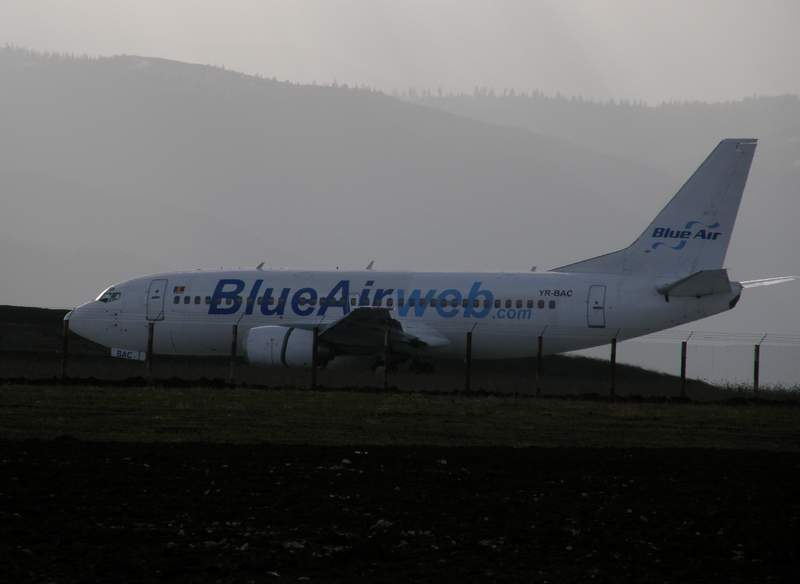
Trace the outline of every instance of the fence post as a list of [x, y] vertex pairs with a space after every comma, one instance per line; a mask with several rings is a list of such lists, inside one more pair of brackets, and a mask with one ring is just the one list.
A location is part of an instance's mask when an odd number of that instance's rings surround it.
[[154, 329], [155, 323], [151, 321], [148, 324], [148, 334], [146, 358], [147, 379], [151, 384], [153, 381], [153, 361], [154, 349], [153, 351], [154, 343]]
[[681, 364], [680, 368], [681, 390], [681, 398], [685, 399], [687, 396], [686, 390], [687, 354], [688, 341], [685, 340], [681, 342]]
[[60, 379], [62, 382], [66, 379], [69, 348], [69, 322], [68, 318], [63, 319], [61, 360], [60, 371]]
[[760, 343], [755, 345], [754, 346], [754, 354], [753, 377], [753, 389], [755, 394], [757, 395], [759, 391], [759, 385], [760, 363]]
[[466, 341], [465, 364], [465, 391], [469, 392], [471, 383], [471, 370], [472, 348], [472, 331], [466, 333]]
[[537, 350], [536, 377], [535, 376], [536, 384], [535, 390], [537, 396], [541, 394], [542, 387], [541, 386], [541, 379], [543, 372], [543, 335], [539, 335], [537, 345], [538, 345]]
[[615, 335], [611, 342], [611, 357], [610, 361], [611, 369], [610, 397], [613, 398], [615, 397], [616, 389], [616, 365], [617, 343], [617, 339]]
[[390, 329], [388, 325], [385, 331], [384, 342], [384, 372], [383, 387], [384, 391], [387, 391], [389, 387], [389, 370], [391, 358]]
[[228, 383], [232, 385], [235, 383], [235, 369], [238, 347], [238, 324], [233, 324], [232, 328], [231, 347], [229, 368]]
[[311, 371], [311, 389], [313, 390], [317, 388], [317, 379], [318, 357], [318, 347], [319, 327], [314, 327], [312, 331], [312, 348]]

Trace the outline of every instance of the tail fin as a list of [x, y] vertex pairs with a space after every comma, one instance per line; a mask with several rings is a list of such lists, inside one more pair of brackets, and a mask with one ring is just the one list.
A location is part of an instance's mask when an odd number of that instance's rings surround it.
[[703, 270], [712, 270], [722, 268], [757, 142], [755, 139], [724, 139], [713, 151], [634, 243], [623, 250], [557, 268], [552, 271], [583, 273], [615, 273], [688, 274]]

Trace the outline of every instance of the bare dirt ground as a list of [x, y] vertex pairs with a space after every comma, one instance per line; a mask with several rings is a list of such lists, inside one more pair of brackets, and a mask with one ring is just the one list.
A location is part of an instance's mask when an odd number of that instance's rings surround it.
[[797, 582], [800, 575], [800, 502], [796, 490], [800, 476], [800, 455], [794, 453], [691, 449], [543, 449], [415, 447], [338, 447], [249, 445], [96, 443], [61, 439], [0, 442], [0, 554], [4, 581], [79, 582], [297, 582]]
[[0, 384], [0, 581], [15, 582], [727, 582], [797, 582], [800, 577], [800, 410], [793, 404], [747, 402], [722, 404], [660, 403], [372, 392]]

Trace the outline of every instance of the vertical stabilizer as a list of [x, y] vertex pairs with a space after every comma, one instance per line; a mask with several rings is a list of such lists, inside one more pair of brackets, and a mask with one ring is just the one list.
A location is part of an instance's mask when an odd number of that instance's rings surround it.
[[623, 250], [557, 268], [552, 271], [583, 273], [618, 273], [689, 274], [702, 270], [722, 269], [757, 142], [755, 139], [724, 139], [713, 151], [634, 243]]

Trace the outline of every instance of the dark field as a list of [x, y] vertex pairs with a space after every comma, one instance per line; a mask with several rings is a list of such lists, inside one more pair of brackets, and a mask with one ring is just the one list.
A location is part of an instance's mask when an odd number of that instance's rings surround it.
[[5, 581], [78, 582], [178, 581], [471, 582], [795, 582], [800, 574], [800, 497], [800, 409], [790, 404], [724, 404], [637, 403], [504, 397], [328, 391], [4, 385], [0, 387], [0, 552]]
[[455, 582], [489, 581], [538, 582], [796, 582], [800, 568], [798, 537], [800, 509], [796, 492], [800, 462], [797, 454], [703, 450], [521, 449], [478, 447], [313, 447], [309, 446], [91, 443], [63, 439], [49, 442], [1, 442], [0, 525], [6, 581], [111, 582], [121, 581], [230, 582], [266, 581]]

